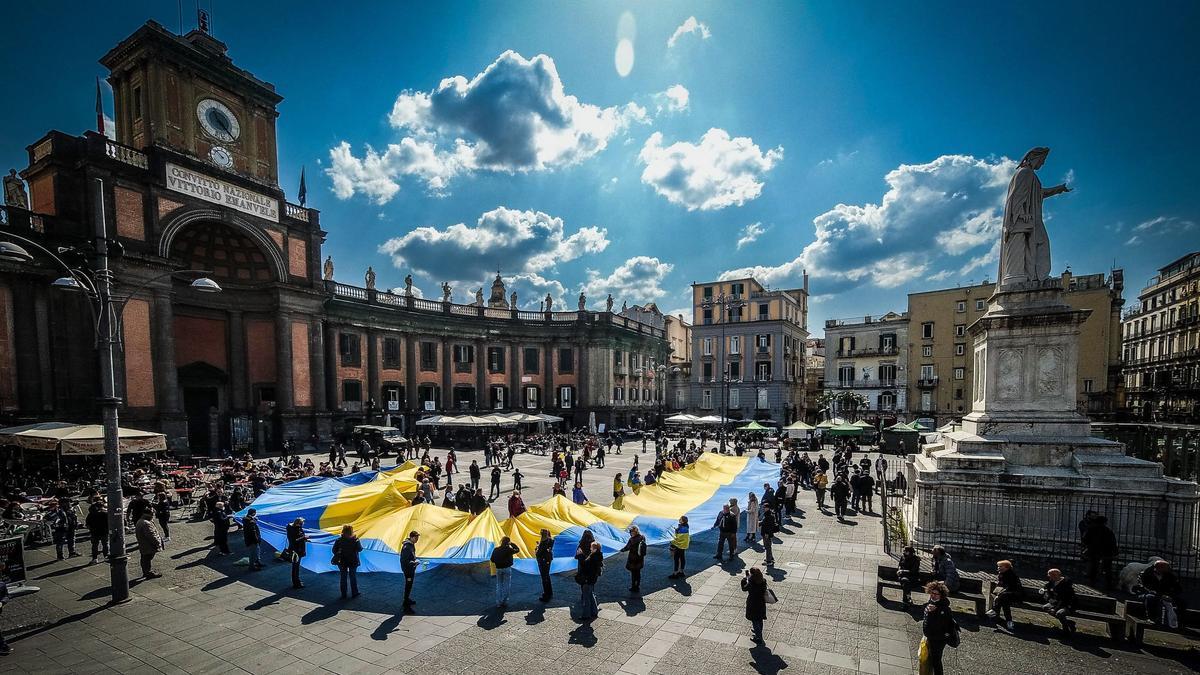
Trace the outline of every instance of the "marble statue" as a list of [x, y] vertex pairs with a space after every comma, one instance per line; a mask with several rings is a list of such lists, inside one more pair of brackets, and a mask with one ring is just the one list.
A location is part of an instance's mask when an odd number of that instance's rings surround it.
[[1045, 198], [1068, 192], [1072, 189], [1064, 183], [1044, 190], [1036, 172], [1042, 167], [1049, 152], [1049, 148], [1035, 147], [1026, 153], [1012, 179], [1008, 189], [1004, 210], [998, 281], [1000, 288], [1030, 281], [1041, 281], [1049, 278], [1051, 261], [1049, 240], [1042, 216], [1042, 203]]
[[27, 210], [29, 209], [29, 203], [28, 198], [23, 181], [18, 177], [15, 169], [10, 169], [9, 174], [3, 178], [4, 198], [4, 202], [7, 206], [11, 206]]
[[411, 274], [407, 274], [404, 281], [405, 283], [405, 292], [404, 290], [406, 296], [413, 296], [413, 280]]
[[482, 287], [480, 287], [475, 293], [475, 302], [476, 306], [482, 307], [484, 303]]
[[365, 278], [366, 288], [369, 290], [374, 290], [376, 282], [376, 275], [371, 266], [369, 266], [365, 274]]
[[328, 256], [323, 265], [323, 279], [327, 281], [333, 280], [334, 276], [334, 264], [331, 256]]
[[516, 291], [511, 292], [510, 305], [512, 309], [518, 309], [517, 304], [518, 296]]
[[612, 312], [614, 304], [614, 299], [610, 292], [607, 297], [606, 302], [606, 311], [610, 313]]
[[442, 287], [443, 297], [442, 301], [448, 304], [451, 300], [452, 294], [452, 289], [448, 282], [443, 282]]
[[585, 294], [581, 291], [579, 295], [578, 302], [578, 307], [579, 311], [584, 311], [586, 304], [586, 298]]
[[553, 305], [553, 300], [551, 294], [547, 293], [545, 300], [545, 305], [544, 312], [551, 312]]

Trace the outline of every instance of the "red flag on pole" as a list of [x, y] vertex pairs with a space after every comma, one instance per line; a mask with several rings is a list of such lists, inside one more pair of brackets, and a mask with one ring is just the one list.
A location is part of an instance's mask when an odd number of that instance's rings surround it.
[[97, 130], [101, 135], [105, 135], [105, 127], [100, 85], [98, 75], [96, 78], [96, 110]]

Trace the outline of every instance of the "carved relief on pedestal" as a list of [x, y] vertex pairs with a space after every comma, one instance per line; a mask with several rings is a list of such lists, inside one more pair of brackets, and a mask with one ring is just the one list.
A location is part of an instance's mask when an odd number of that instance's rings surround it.
[[997, 360], [996, 385], [997, 400], [1002, 401], [1010, 401], [1022, 399], [1023, 381], [1022, 364], [1024, 353], [1024, 348], [1001, 348]]
[[1062, 395], [1064, 390], [1064, 363], [1062, 347], [1053, 346], [1039, 348], [1036, 363], [1036, 396], [1040, 398], [1051, 398]]

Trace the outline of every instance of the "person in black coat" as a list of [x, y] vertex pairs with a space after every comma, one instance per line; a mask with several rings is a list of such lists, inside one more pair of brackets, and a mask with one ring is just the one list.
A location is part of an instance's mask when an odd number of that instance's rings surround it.
[[1145, 569], [1139, 577], [1139, 581], [1133, 592], [1141, 598], [1146, 605], [1147, 616], [1158, 625], [1163, 621], [1163, 602], [1169, 602], [1174, 606], [1177, 617], [1184, 617], [1187, 606], [1183, 598], [1182, 584], [1172, 570], [1170, 563], [1164, 560], [1156, 560], [1153, 564]]
[[851, 493], [851, 488], [846, 478], [839, 476], [830, 487], [830, 493], [834, 500], [835, 504], [835, 513], [839, 521], [843, 520], [845, 516], [847, 508], [847, 504]]
[[542, 585], [542, 595], [538, 598], [542, 602], [548, 602], [553, 596], [553, 591], [550, 574], [550, 569], [554, 556], [553, 552], [554, 540], [547, 529], [542, 529], [535, 553]]
[[470, 506], [470, 510], [473, 515], [478, 516], [489, 508], [489, 502], [483, 495], [481, 488], [476, 490], [475, 494], [471, 496]]
[[1111, 589], [1113, 585], [1113, 559], [1118, 555], [1118, 546], [1115, 534], [1107, 525], [1106, 516], [1096, 515], [1087, 522], [1087, 528], [1082, 537], [1083, 557], [1088, 561], [1088, 583], [1094, 586], [1099, 572], [1103, 569], [1105, 589]]
[[911, 591], [919, 585], [920, 571], [920, 559], [912, 545], [904, 547], [902, 554], [898, 562], [897, 571], [897, 577], [902, 585], [902, 605], [907, 609], [911, 603]]
[[232, 515], [223, 502], [217, 502], [210, 516], [210, 520], [213, 524], [214, 540], [214, 544], [218, 551], [218, 555], [228, 555], [230, 552], [228, 541], [228, 536], [230, 525]]
[[153, 509], [163, 535], [164, 541], [167, 542], [171, 541], [169, 524], [170, 520], [170, 511], [171, 505], [166, 493], [159, 493], [156, 500], [153, 505]]
[[96, 564], [99, 551], [103, 551], [105, 558], [109, 558], [109, 547], [108, 540], [109, 536], [108, 515], [101, 500], [97, 498], [89, 507], [88, 513], [85, 519], [85, 524], [89, 532], [92, 552], [91, 557], [91, 564]]
[[403, 606], [404, 613], [413, 613], [412, 606], [416, 603], [411, 597], [414, 579], [418, 566], [418, 562], [415, 551], [415, 547], [420, 535], [414, 529], [402, 545], [400, 560], [401, 568], [405, 578], [405, 586]]
[[948, 597], [949, 593], [944, 583], [938, 581], [928, 582], [925, 588], [929, 596], [922, 619], [922, 633], [926, 642], [930, 671], [935, 675], [943, 675], [942, 659], [945, 646], [956, 639], [957, 627], [954, 621]]
[[1061, 573], [1060, 569], [1049, 569], [1047, 574], [1048, 581], [1039, 592], [1046, 601], [1042, 609], [1060, 621], [1063, 629], [1069, 636], [1076, 631], [1076, 623], [1067, 617], [1075, 610], [1076, 596], [1072, 581]]
[[621, 550], [628, 553], [627, 561], [625, 567], [630, 573], [631, 582], [630, 593], [640, 593], [641, 573], [644, 566], [647, 549], [646, 538], [641, 534], [639, 528], [633, 524], [629, 529], [630, 537], [626, 544]]
[[988, 611], [988, 615], [997, 619], [1001, 614], [1006, 622], [1006, 627], [1011, 631], [1014, 627], [1011, 612], [1011, 606], [1020, 601], [1022, 589], [1022, 583], [1014, 569], [1011, 561], [1007, 560], [997, 561], [997, 585], [993, 600], [993, 609]]
[[343, 526], [341, 536], [333, 543], [333, 562], [338, 567], [340, 574], [340, 592], [343, 599], [347, 598], [347, 579], [349, 579], [349, 584], [352, 597], [359, 597], [357, 582], [357, 569], [360, 565], [360, 554], [363, 549], [362, 544], [354, 533], [352, 525], [347, 524]]
[[481, 470], [476, 460], [473, 460], [469, 468], [469, 474], [472, 489], [478, 489], [481, 476]]
[[304, 521], [303, 517], [297, 517], [286, 529], [288, 545], [287, 551], [291, 551], [291, 576], [293, 588], [300, 589], [304, 587], [299, 575], [300, 565], [300, 560], [306, 555], [308, 538], [304, 531]]
[[728, 543], [730, 561], [736, 556], [738, 519], [731, 512], [729, 505], [724, 505], [714, 524], [714, 528], [718, 529], [718, 547], [714, 558], [721, 561], [725, 546]]
[[599, 608], [594, 592], [595, 586], [603, 572], [603, 556], [601, 545], [593, 539], [587, 549], [580, 548], [577, 553], [578, 567], [576, 578], [581, 590], [581, 603], [580, 620], [597, 619]]
[[775, 509], [765, 508], [761, 518], [760, 529], [763, 536], [763, 544], [765, 552], [765, 563], [768, 567], [774, 564], [772, 545], [774, 536], [779, 530], [779, 526]]
[[761, 570], [753, 566], [745, 575], [741, 581], [741, 589], [747, 593], [745, 611], [745, 617], [752, 622], [752, 639], [755, 643], [762, 644], [763, 640], [762, 634], [763, 626], [766, 616], [767, 584]]
[[261, 542], [261, 533], [259, 524], [256, 517], [256, 509], [251, 508], [247, 511], [247, 515], [242, 519], [242, 531], [244, 543], [248, 551], [249, 567], [252, 572], [263, 569], [260, 546]]

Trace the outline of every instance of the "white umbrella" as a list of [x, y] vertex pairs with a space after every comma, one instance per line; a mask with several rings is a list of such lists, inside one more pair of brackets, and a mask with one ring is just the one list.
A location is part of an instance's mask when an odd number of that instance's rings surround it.
[[462, 416], [442, 419], [440, 424], [445, 427], [468, 428], [475, 428], [517, 424], [513, 420], [494, 416], [482, 416], [464, 415]]
[[666, 418], [663, 422], [670, 424], [689, 424], [696, 423], [699, 418], [689, 414], [681, 413]]
[[695, 420], [696, 423], [705, 424], [720, 424], [724, 421], [722, 418], [712, 415], [700, 417]]
[[544, 413], [538, 415], [539, 419], [544, 422], [551, 423], [555, 423], [564, 421], [564, 418], [557, 416]]
[[[27, 425], [0, 430], [0, 442], [9, 443], [23, 448], [37, 450], [58, 450], [63, 455], [104, 455], [104, 428], [100, 425], [82, 425], [58, 423], [47, 424]], [[124, 428], [118, 428], [119, 453], [134, 453], [166, 450], [165, 434]]]
[[442, 424], [443, 420], [447, 419], [447, 416], [439, 415], [435, 415], [428, 417], [415, 421], [415, 426], [434, 426]]

